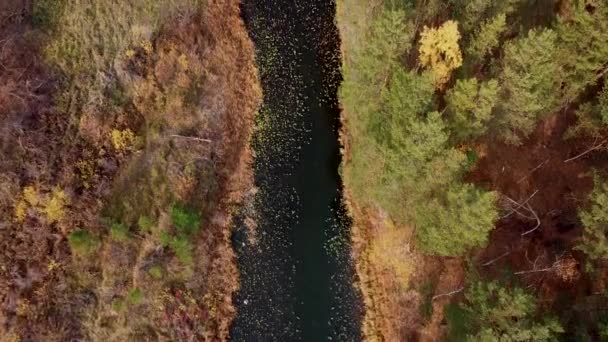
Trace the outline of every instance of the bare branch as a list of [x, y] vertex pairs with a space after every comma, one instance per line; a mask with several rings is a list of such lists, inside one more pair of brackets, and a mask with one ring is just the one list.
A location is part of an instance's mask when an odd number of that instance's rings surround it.
[[503, 195], [506, 199], [515, 204], [517, 204], [517, 207], [512, 209], [512, 211], [505, 215], [500, 218], [503, 219], [509, 216], [515, 212], [519, 213], [520, 215], [525, 216], [518, 212], [518, 210], [528, 203], [539, 191], [540, 190], [537, 190], [533, 193], [523, 202], [521, 204], [513, 200], [507, 196], [505, 195]]
[[526, 209], [533, 214], [535, 219], [536, 219], [537, 223], [535, 227], [521, 234], [521, 236], [524, 236], [528, 234], [533, 232], [539, 228], [541, 224], [541, 221], [537, 214], [532, 208], [529, 204], [526, 204]]
[[506, 256], [510, 254], [512, 252], [509, 250], [507, 251], [501, 255], [489, 261], [482, 264], [482, 266], [488, 266], [501, 259]]
[[[511, 212], [501, 218], [505, 218], [515, 212], [524, 217], [530, 219], [534, 219], [537, 223], [535, 227], [521, 234], [521, 237], [531, 233], [539, 228], [541, 224], [541, 220], [537, 214], [533, 209], [528, 202], [538, 191], [537, 189], [528, 199], [521, 204], [507, 196], [503, 194], [503, 197], [512, 203], [517, 205], [517, 207], [512, 209], [512, 212]], [[524, 209], [534, 216], [531, 217], [520, 212], [519, 209]]]
[[458, 293], [464, 290], [464, 287], [462, 287], [458, 289], [453, 291], [437, 295], [433, 296], [432, 299], [433, 300], [437, 299], [438, 298], [446, 296], [450, 296], [454, 294]]
[[179, 138], [189, 140], [193, 140], [206, 143], [212, 143], [212, 140], [208, 139], [200, 138], [199, 137], [185, 136], [174, 134], [169, 136], [169, 137], [175, 138]]
[[528, 262], [532, 264], [532, 270], [520, 271], [513, 273], [516, 275], [527, 274], [534, 273], [547, 272], [555, 270], [560, 270], [563, 266], [563, 261], [564, 254], [562, 254], [558, 256], [556, 256], [555, 260], [551, 266], [540, 269], [537, 268], [537, 264], [539, 259], [544, 256], [545, 256], [545, 253], [544, 253], [540, 255], [535, 259], [533, 263], [528, 259], [527, 252], [526, 254], [526, 258]]
[[541, 269], [536, 269], [524, 271], [520, 271], [513, 273], [516, 275], [526, 274], [533, 273], [545, 272], [550, 271], [554, 269], [554, 265], [550, 267]]
[[603, 141], [596, 145], [581, 153], [580, 154], [568, 159], [564, 160], [564, 163], [572, 161], [577, 159], [593, 151], [598, 149], [607, 142], [604, 139]]
[[543, 166], [547, 163], [548, 163], [549, 159], [546, 159], [545, 161], [541, 163], [530, 171], [530, 172], [516, 182], [518, 183], [522, 182], [524, 180], [530, 176], [530, 175]]

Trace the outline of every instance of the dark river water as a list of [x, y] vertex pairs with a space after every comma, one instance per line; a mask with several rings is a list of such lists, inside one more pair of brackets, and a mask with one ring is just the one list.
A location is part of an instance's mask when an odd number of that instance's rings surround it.
[[[231, 329], [231, 341], [360, 341], [361, 297], [353, 286], [354, 273], [350, 257], [348, 230], [350, 223], [342, 205], [339, 172], [340, 159], [338, 138], [339, 112], [337, 88], [341, 79], [340, 66], [339, 38], [335, 24], [335, 2], [327, 0], [243, 0], [242, 14], [255, 45], [265, 100], [257, 119], [257, 128], [252, 142], [255, 153], [255, 181], [258, 191], [237, 218], [233, 242], [237, 252], [241, 277], [241, 289], [235, 299], [238, 313]], [[244, 217], [252, 218], [257, 224], [256, 242], [252, 243], [248, 237]]]

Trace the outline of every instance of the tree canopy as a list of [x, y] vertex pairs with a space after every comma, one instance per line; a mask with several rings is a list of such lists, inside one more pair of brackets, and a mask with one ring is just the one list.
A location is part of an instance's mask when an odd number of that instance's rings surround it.
[[589, 207], [580, 211], [579, 216], [584, 228], [582, 237], [575, 248], [582, 251], [592, 260], [604, 259], [608, 258], [608, 182], [596, 176], [594, 188], [590, 196], [590, 203]]
[[501, 94], [499, 124], [501, 136], [509, 143], [520, 144], [522, 139], [528, 136], [533, 130], [538, 119], [550, 113], [555, 107], [559, 99], [560, 90], [559, 73], [559, 66], [556, 51], [556, 33], [550, 29], [533, 29], [528, 32], [527, 36], [510, 41], [505, 44], [502, 71], [499, 78], [502, 88]]
[[475, 31], [466, 51], [473, 59], [479, 61], [483, 60], [485, 56], [491, 53], [491, 51], [499, 46], [501, 36], [505, 31], [507, 27], [506, 22], [506, 15], [501, 13], [492, 18], [487, 20]]
[[434, 198], [426, 202], [417, 203], [415, 217], [417, 231], [416, 232], [420, 246], [424, 250], [438, 255], [451, 256], [461, 255], [473, 247], [486, 246], [488, 238], [488, 234], [494, 227], [494, 223], [498, 216], [495, 207], [496, 197], [494, 193], [481, 190], [470, 184], [460, 184], [456, 183], [449, 188], [442, 198]]
[[449, 90], [446, 95], [446, 107], [453, 134], [457, 141], [461, 141], [469, 138], [473, 138], [484, 134], [488, 128], [487, 126], [492, 117], [492, 113], [498, 99], [499, 86], [497, 80], [490, 80], [486, 82], [480, 82], [475, 78], [463, 80], [457, 80], [453, 88]]
[[452, 71], [462, 65], [462, 56], [458, 42], [461, 36], [458, 27], [458, 23], [450, 20], [445, 22], [439, 28], [430, 28], [425, 26], [421, 32], [419, 54], [420, 63], [422, 66], [429, 67], [433, 74], [435, 79], [436, 87], [441, 88], [449, 79]]
[[563, 329], [557, 320], [551, 317], [540, 317], [536, 300], [534, 296], [517, 287], [508, 288], [496, 282], [490, 282], [476, 281], [468, 287], [465, 294], [466, 301], [463, 307], [469, 313], [471, 333], [466, 337], [470, 341], [551, 341], [556, 339]]
[[601, 1], [588, 2], [579, 0], [572, 3], [569, 11], [558, 19], [556, 30], [558, 38], [559, 58], [565, 84], [565, 101], [572, 101], [587, 86], [594, 83], [601, 76], [608, 71], [608, 23], [608, 4]]

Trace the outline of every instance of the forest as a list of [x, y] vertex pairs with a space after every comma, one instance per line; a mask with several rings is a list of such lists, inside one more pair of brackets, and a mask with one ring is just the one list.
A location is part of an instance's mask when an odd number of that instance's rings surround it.
[[608, 3], [600, 0], [424, 0], [416, 1], [398, 0], [338, 1], [338, 20], [342, 41], [344, 82], [341, 87], [343, 162], [341, 171], [354, 218], [353, 241], [360, 287], [365, 301], [364, 335], [368, 340], [529, 341], [591, 341], [608, 339], [607, 273], [608, 245], [608, 177], [606, 145], [608, 137]]
[[241, 19], [238, 1], [160, 0], [99, 1], [77, 0], [0, 1], [0, 187], [0, 341], [76, 341], [226, 340], [230, 323], [235, 313], [231, 296], [238, 288], [238, 273], [230, 239], [231, 213], [251, 184], [249, 138], [260, 95], [252, 45]]

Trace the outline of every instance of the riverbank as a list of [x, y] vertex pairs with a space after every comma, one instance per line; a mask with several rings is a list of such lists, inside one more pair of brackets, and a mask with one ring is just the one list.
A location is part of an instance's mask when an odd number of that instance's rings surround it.
[[[411, 302], [403, 307], [397, 298], [406, 290], [415, 265], [413, 253], [406, 253], [405, 257], [394, 260], [396, 262], [404, 262], [400, 274], [402, 283], [399, 282], [398, 276], [390, 264], [386, 264], [376, 257], [373, 250], [380, 241], [379, 230], [383, 230], [386, 223], [379, 212], [353, 199], [350, 183], [350, 163], [352, 159], [352, 148], [358, 148], [356, 124], [349, 115], [357, 108], [346, 106], [342, 103], [340, 136], [342, 148], [342, 179], [344, 186], [344, 195], [349, 213], [352, 217], [351, 237], [352, 253], [358, 279], [357, 284], [362, 294], [365, 308], [361, 330], [365, 341], [390, 341], [405, 340], [406, 335], [401, 332], [409, 322], [400, 320], [399, 317], [404, 308], [412, 308], [415, 312], [420, 305], [421, 299], [419, 293], [414, 293]], [[369, 22], [376, 6], [382, 5], [381, 1], [354, 1], [344, 0], [338, 2], [337, 21], [341, 36], [342, 46], [343, 71], [345, 79], [349, 77], [351, 56], [356, 55], [364, 42], [364, 38], [369, 28]], [[395, 243], [403, 244], [406, 251], [410, 241], [410, 236], [393, 236]]]

